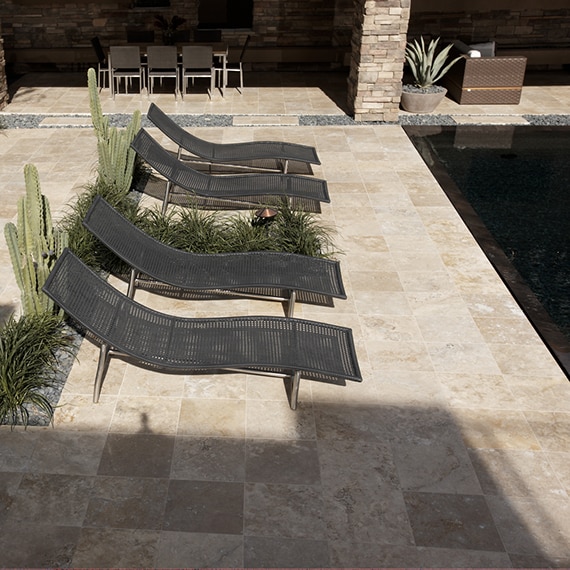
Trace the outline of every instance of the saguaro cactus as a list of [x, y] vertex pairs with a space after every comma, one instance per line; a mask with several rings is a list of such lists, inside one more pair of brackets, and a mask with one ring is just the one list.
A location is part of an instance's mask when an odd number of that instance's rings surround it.
[[38, 171], [34, 165], [29, 164], [24, 167], [26, 194], [18, 201], [18, 213], [17, 228], [11, 221], [5, 225], [5, 236], [17, 282], [21, 292], [22, 308], [23, 314], [37, 314], [54, 311], [54, 304], [41, 290], [53, 265], [67, 243], [67, 233], [53, 227], [49, 202], [41, 192]]
[[136, 153], [130, 146], [141, 126], [141, 113], [137, 110], [133, 113], [132, 120], [125, 129], [119, 130], [115, 127], [109, 127], [108, 117], [103, 116], [99, 95], [95, 70], [91, 67], [88, 71], [88, 88], [90, 96], [90, 106], [92, 121], [97, 139], [98, 159], [98, 177], [105, 185], [114, 187], [119, 191], [126, 194], [131, 189], [136, 157]]

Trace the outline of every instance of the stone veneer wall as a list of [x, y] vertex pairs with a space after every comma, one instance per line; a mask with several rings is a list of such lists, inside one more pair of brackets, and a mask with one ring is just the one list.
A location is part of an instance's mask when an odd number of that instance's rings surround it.
[[3, 41], [0, 37], [0, 110], [4, 108], [8, 102], [8, 91], [7, 82], [5, 61], [4, 54]]
[[[105, 0], [105, 2], [89, 0], [2, 0], [5, 48], [35, 48], [90, 47], [90, 39], [97, 34], [104, 45], [126, 42], [125, 29], [129, 27], [152, 30], [154, 26], [154, 16], [159, 12], [169, 17], [175, 14], [186, 18], [185, 30], [197, 27], [199, 0], [171, 0], [170, 8], [131, 8], [133, 0]], [[251, 46], [314, 46], [349, 45], [352, 22], [352, 0], [255, 0]], [[224, 40], [231, 45], [241, 45], [247, 30], [224, 30]]]
[[455, 3], [450, 3], [446, 11], [412, 11], [409, 29], [409, 38], [428, 34], [450, 40], [459, 38], [469, 44], [494, 39], [499, 47], [570, 47], [570, 8], [548, 8], [537, 3], [536, 7], [522, 9], [518, 8], [482, 10], [471, 9], [467, 12], [453, 7]]
[[410, 8], [410, 0], [355, 0], [355, 19], [352, 38], [352, 56], [348, 84], [348, 103], [357, 121], [379, 121], [394, 122], [398, 120], [398, 113], [402, 83], [404, 57]]

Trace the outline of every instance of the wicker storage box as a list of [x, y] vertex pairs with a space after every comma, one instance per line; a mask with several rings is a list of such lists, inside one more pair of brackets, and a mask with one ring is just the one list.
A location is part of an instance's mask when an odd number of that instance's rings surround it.
[[448, 90], [449, 96], [460, 104], [473, 105], [501, 105], [506, 104], [517, 105], [520, 101], [526, 66], [526, 57], [504, 56], [473, 58], [463, 55], [459, 61], [453, 66], [443, 79], [442, 83]]

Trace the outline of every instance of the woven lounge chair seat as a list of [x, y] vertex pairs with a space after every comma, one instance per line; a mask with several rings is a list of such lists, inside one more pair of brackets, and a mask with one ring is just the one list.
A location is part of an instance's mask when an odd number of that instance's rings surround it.
[[145, 130], [141, 129], [130, 145], [144, 161], [168, 181], [163, 202], [163, 213], [170, 202], [170, 193], [174, 186], [179, 188], [192, 195], [224, 202], [230, 205], [237, 203], [256, 205], [267, 201], [267, 197], [298, 198], [323, 202], [330, 202], [326, 181], [311, 177], [288, 174], [252, 174], [216, 176], [199, 172], [174, 156], [163, 147]]
[[98, 401], [111, 356], [121, 356], [144, 366], [166, 371], [185, 373], [225, 370], [289, 378], [289, 401], [292, 409], [296, 409], [300, 377], [344, 386], [347, 380], [362, 381], [355, 352], [351, 329], [305, 320], [277, 317], [251, 316], [247, 317], [183, 318], [154, 311], [125, 296], [93, 271], [67, 248], [57, 261], [42, 289], [66, 314], [77, 322], [100, 343], [100, 353], [94, 388], [94, 402]]
[[[147, 118], [167, 136], [178, 145], [178, 158], [209, 164], [214, 164], [260, 170], [273, 170], [279, 172], [286, 173], [290, 161], [321, 165], [315, 147], [294, 143], [274, 141], [259, 141], [223, 144], [206, 141], [190, 133], [180, 126], [152, 102], [147, 113]], [[261, 165], [243, 164], [253, 161], [265, 161], [270, 161], [271, 166]], [[183, 149], [192, 156], [182, 155]]]
[[523, 57], [496, 56], [488, 57], [469, 57], [454, 48], [452, 54], [462, 56], [442, 79], [442, 85], [448, 89], [449, 96], [461, 105], [519, 105], [523, 87], [527, 60]]
[[151, 237], [130, 222], [101, 197], [97, 195], [83, 222], [86, 228], [131, 267], [130, 281], [127, 295], [133, 299], [136, 287], [144, 287], [164, 292], [166, 285], [175, 290], [208, 291], [257, 298], [287, 301], [289, 318], [293, 316], [295, 299], [330, 304], [330, 298], [346, 299], [339, 263], [335, 261], [295, 254], [275, 252], [257, 252], [214, 254], [201, 254], [186, 252], [171, 247]]

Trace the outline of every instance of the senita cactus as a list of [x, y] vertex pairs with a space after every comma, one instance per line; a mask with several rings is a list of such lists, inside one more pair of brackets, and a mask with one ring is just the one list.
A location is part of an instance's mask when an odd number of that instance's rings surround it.
[[41, 290], [57, 258], [67, 245], [67, 233], [53, 227], [49, 202], [41, 192], [38, 172], [34, 165], [29, 164], [24, 167], [26, 194], [19, 200], [17, 227], [11, 221], [5, 225], [5, 236], [18, 286], [21, 291], [22, 308], [23, 314], [39, 314], [54, 311], [54, 304]]
[[131, 189], [136, 157], [136, 153], [130, 146], [141, 126], [141, 113], [137, 109], [133, 114], [132, 120], [125, 130], [119, 130], [115, 127], [109, 127], [108, 117], [103, 116], [100, 102], [95, 70], [91, 67], [88, 71], [88, 86], [90, 97], [90, 105], [93, 124], [97, 138], [97, 145], [99, 162], [98, 167], [98, 177], [105, 185], [115, 187], [118, 191], [126, 194]]

